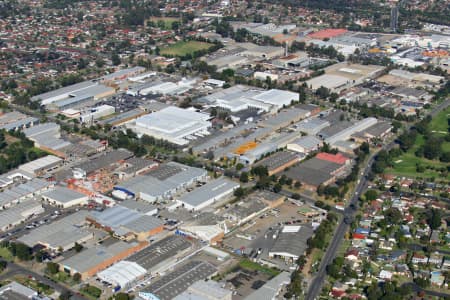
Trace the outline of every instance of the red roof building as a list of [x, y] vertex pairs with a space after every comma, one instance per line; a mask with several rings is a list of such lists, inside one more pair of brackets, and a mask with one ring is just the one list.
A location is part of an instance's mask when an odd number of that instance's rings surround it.
[[339, 36], [344, 34], [348, 31], [345, 29], [324, 29], [326, 30], [322, 30], [312, 33], [311, 33], [307, 36], [314, 39], [320, 39], [331, 38]]
[[364, 234], [357, 233], [353, 233], [352, 236], [353, 239], [364, 240], [366, 238]]
[[350, 159], [339, 153], [335, 154], [334, 154], [322, 152], [318, 154], [316, 156], [317, 159], [323, 160], [334, 163], [343, 165], [344, 164]]

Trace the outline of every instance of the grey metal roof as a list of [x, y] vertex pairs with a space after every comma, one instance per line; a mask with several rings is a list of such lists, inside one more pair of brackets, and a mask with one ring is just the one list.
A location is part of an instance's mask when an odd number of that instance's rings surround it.
[[311, 149], [316, 147], [322, 143], [322, 140], [321, 140], [314, 136], [304, 136], [292, 142], [294, 144], [296, 144], [307, 149]]
[[299, 156], [296, 154], [292, 152], [284, 151], [280, 151], [262, 160], [255, 164], [255, 166], [265, 166], [267, 167], [269, 171], [274, 170], [294, 160], [299, 160]]
[[270, 300], [275, 299], [276, 296], [282, 285], [288, 284], [290, 282], [291, 278], [290, 274], [287, 272], [283, 272], [278, 275], [265, 284], [260, 288], [245, 298], [243, 299], [248, 300]]
[[269, 252], [274, 253], [286, 253], [290, 254], [294, 256], [300, 256], [304, 253], [307, 248], [307, 241], [313, 234], [313, 229], [307, 225], [305, 226], [301, 226], [299, 231], [295, 232], [287, 232], [281, 231], [276, 240], [273, 246]]
[[77, 272], [82, 273], [87, 271], [99, 265], [107, 260], [112, 258], [120, 254], [137, 245], [137, 243], [126, 243], [121, 241], [117, 241], [111, 245], [107, 246], [98, 245], [91, 248], [86, 249], [75, 255], [69, 258], [62, 261], [61, 262], [62, 265], [71, 269]]
[[341, 165], [316, 158], [313, 158], [302, 163], [297, 166], [291, 168], [285, 172], [286, 176], [296, 181], [299, 181], [313, 186], [317, 186], [327, 181], [333, 177], [331, 174], [333, 172], [341, 167]]
[[67, 216], [51, 224], [45, 225], [32, 230], [31, 232], [17, 239], [19, 241], [31, 247], [32, 247], [39, 243], [46, 245], [54, 249], [61, 247], [65, 247], [85, 238], [92, 236], [92, 233], [87, 230], [80, 228], [81, 225], [85, 223], [86, 216], [88, 215], [88, 211], [80, 211]]
[[166, 195], [169, 192], [179, 188], [190, 182], [207, 174], [206, 170], [192, 167], [173, 162], [168, 162], [170, 163], [163, 164], [157, 169], [143, 176], [137, 176], [119, 185], [135, 193], [143, 193], [157, 197]]
[[143, 201], [129, 200], [125, 200], [121, 202], [120, 203], [119, 205], [142, 213], [145, 214], [156, 209], [157, 209], [157, 207], [148, 203], [148, 202]]
[[88, 88], [89, 87], [98, 84], [92, 81], [85, 81], [72, 85], [68, 86], [55, 90], [45, 93], [34, 96], [31, 99], [32, 101], [43, 100], [54, 97], [66, 94], [68, 94], [81, 90]]
[[224, 177], [221, 177], [210, 182], [198, 188], [193, 190], [192, 192], [186, 193], [179, 199], [181, 202], [186, 203], [194, 207], [195, 207], [214, 198], [222, 196], [222, 194], [232, 191], [240, 186], [239, 184]]
[[57, 186], [54, 189], [47, 192], [43, 193], [43, 196], [50, 198], [52, 200], [59, 202], [65, 203], [82, 198], [86, 197], [86, 195], [71, 189], [65, 187]]

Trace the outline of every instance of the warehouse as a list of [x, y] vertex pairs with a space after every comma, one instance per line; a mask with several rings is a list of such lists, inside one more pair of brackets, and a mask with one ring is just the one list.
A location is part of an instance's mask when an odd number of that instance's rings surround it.
[[139, 251], [147, 246], [148, 242], [136, 243], [138, 242], [128, 243], [120, 241], [114, 241], [116, 242], [97, 245], [86, 249], [70, 257], [59, 262], [60, 269], [71, 274], [80, 273], [83, 281], [95, 275], [99, 272], [120, 261]]
[[18, 167], [18, 169], [35, 175], [42, 175], [50, 172], [62, 165], [63, 161], [62, 159], [53, 155], [48, 155], [43, 157], [22, 165]]
[[287, 145], [287, 149], [291, 151], [307, 154], [313, 151], [315, 151], [322, 147], [323, 143], [321, 140], [314, 136], [304, 136], [292, 142]]
[[321, 131], [323, 129], [331, 125], [327, 120], [325, 120], [315, 117], [317, 118], [309, 118], [302, 121], [298, 123], [293, 126], [294, 127], [299, 131], [305, 133], [309, 135], [315, 135]]
[[146, 270], [136, 263], [123, 260], [125, 261], [120, 261], [112, 266], [98, 273], [97, 275], [99, 279], [110, 284], [114, 287], [127, 288], [133, 283], [143, 278], [147, 272]]
[[64, 187], [58, 186], [53, 189], [42, 194], [42, 199], [51, 205], [53, 205], [62, 208], [68, 208], [74, 206], [80, 205], [84, 205], [88, 203], [89, 197], [86, 195], [71, 189]]
[[61, 149], [71, 145], [71, 143], [61, 138], [60, 129], [60, 125], [52, 122], [40, 124], [27, 129], [23, 131], [27, 138], [34, 142], [36, 147], [54, 154], [60, 157], [65, 157], [65, 154], [61, 152]]
[[353, 125], [340, 131], [337, 133], [325, 139], [325, 142], [333, 146], [336, 142], [348, 140], [353, 134], [357, 132], [362, 131], [376, 124], [378, 121], [376, 118], [370, 117], [359, 121]]
[[150, 236], [155, 235], [163, 231], [163, 222], [159, 219], [155, 217], [141, 213], [136, 210], [131, 209], [118, 205], [100, 212], [94, 211], [87, 217], [87, 221], [96, 226], [114, 234], [116, 236], [122, 239], [127, 240], [136, 239], [140, 241], [144, 241]]
[[245, 300], [268, 300], [277, 299], [283, 286], [289, 284], [291, 281], [291, 274], [287, 272], [282, 272], [267, 282], [260, 288], [255, 291], [245, 298]]
[[144, 288], [143, 293], [151, 293], [161, 300], [171, 300], [180, 294], [196, 281], [205, 279], [211, 276], [217, 272], [217, 268], [208, 262], [196, 261], [189, 261], [189, 262], [177, 268], [172, 272], [154, 281], [148, 286]]
[[88, 211], [79, 211], [67, 216], [50, 224], [43, 225], [33, 230], [29, 233], [18, 238], [18, 241], [30, 247], [33, 247], [39, 244], [44, 246], [49, 249], [56, 251], [60, 249], [66, 251], [74, 247], [76, 243], [81, 244], [94, 238], [93, 233], [81, 227], [86, 223], [86, 218], [88, 215]]
[[45, 212], [45, 211], [41, 203], [38, 202], [33, 199], [28, 199], [23, 201], [22, 201], [15, 205], [10, 208], [4, 210], [0, 210], [0, 230], [5, 231], [10, 229], [20, 224], [28, 219], [33, 216], [36, 216], [40, 214]]
[[54, 184], [50, 182], [36, 178], [33, 178], [24, 183], [21, 183], [17, 185], [13, 185], [13, 186], [0, 192], [0, 209], [5, 208], [28, 198], [33, 198], [38, 195], [45, 191]]
[[343, 166], [339, 164], [316, 158], [312, 158], [296, 166], [291, 168], [283, 173], [288, 177], [295, 181], [302, 183], [303, 187], [310, 190], [316, 190], [319, 185], [326, 185], [332, 183], [335, 179], [338, 172], [342, 170]]
[[191, 192], [185, 194], [178, 200], [186, 209], [191, 210], [199, 210], [211, 205], [216, 202], [221, 200], [228, 196], [232, 195], [234, 190], [238, 188], [241, 185], [223, 177], [214, 180], [198, 188]]
[[336, 91], [341, 89], [347, 86], [350, 82], [350, 80], [344, 77], [337, 75], [323, 74], [323, 75], [313, 78], [305, 82], [312, 90], [316, 90], [320, 88], [320, 87], [324, 87], [329, 89], [333, 91]]
[[78, 83], [68, 86], [55, 90], [45, 93], [34, 96], [30, 99], [33, 101], [41, 101], [41, 105], [46, 105], [54, 102], [62, 100], [69, 97], [69, 95], [77, 93], [97, 85], [97, 83], [90, 81], [86, 81]]
[[174, 300], [191, 300], [195, 299], [202, 300], [200, 299], [217, 300], [232, 300], [232, 296], [233, 292], [230, 290], [224, 289], [221, 284], [212, 280], [205, 281], [201, 280], [194, 283], [185, 291], [181, 294], [175, 297]]
[[274, 258], [281, 258], [287, 261], [295, 262], [300, 256], [304, 254], [307, 248], [307, 241], [313, 234], [313, 229], [308, 226], [284, 226], [277, 238], [273, 246], [269, 251], [269, 257]]
[[235, 204], [224, 212], [223, 216], [234, 223], [234, 225], [239, 226], [252, 219], [263, 212], [269, 209], [269, 206], [257, 197], [250, 196], [245, 199]]
[[101, 118], [115, 113], [115, 107], [108, 105], [103, 105], [96, 107], [92, 108], [87, 112], [81, 114], [79, 118], [81, 123], [92, 123], [97, 120]]
[[0, 115], [0, 129], [3, 129], [7, 131], [13, 130], [17, 130], [27, 128], [39, 123], [39, 121], [37, 118], [31, 117], [16, 111], [11, 111], [13, 112], [4, 113]]
[[285, 151], [276, 152], [276, 153], [256, 163], [255, 166], [263, 166], [267, 168], [269, 176], [278, 173], [291, 166], [301, 161], [300, 156], [292, 152]]
[[203, 182], [207, 180], [207, 170], [192, 167], [174, 162], [168, 162], [151, 171], [144, 175], [139, 175], [115, 187], [116, 190], [120, 190], [133, 196], [149, 202], [153, 202], [172, 198], [173, 196], [198, 182]]
[[187, 145], [192, 140], [205, 135], [209, 135], [208, 129], [211, 127], [211, 123], [207, 120], [211, 117], [206, 114], [171, 106], [154, 113], [149, 114], [138, 118], [134, 125], [129, 124], [129, 128], [133, 129], [138, 135], [142, 135], [146, 134], [155, 138], [169, 141], [171, 143], [178, 145]]

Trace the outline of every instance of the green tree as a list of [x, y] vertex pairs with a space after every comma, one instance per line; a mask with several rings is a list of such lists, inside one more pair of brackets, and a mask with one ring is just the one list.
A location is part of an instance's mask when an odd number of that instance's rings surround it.
[[49, 274], [57, 274], [59, 271], [59, 265], [56, 263], [52, 262], [48, 262], [46, 266], [46, 269]]
[[248, 173], [246, 172], [242, 172], [240, 175], [240, 176], [239, 180], [244, 183], [247, 183], [249, 180]]
[[113, 65], [116, 66], [120, 65], [121, 64], [121, 60], [118, 54], [117, 53], [113, 53], [111, 59]]
[[440, 210], [434, 209], [432, 209], [431, 214], [431, 215], [428, 220], [429, 225], [432, 230], [434, 230], [438, 229], [441, 225], [441, 214]]
[[83, 246], [77, 243], [76, 242], [74, 248], [77, 253], [81, 252], [83, 250]]
[[78, 283], [80, 282], [82, 278], [81, 274], [77, 272], [77, 274], [76, 272], [73, 276], [73, 280], [77, 283]]
[[369, 201], [376, 200], [378, 196], [378, 194], [376, 190], [369, 190], [365, 193], [365, 197], [367, 201]]

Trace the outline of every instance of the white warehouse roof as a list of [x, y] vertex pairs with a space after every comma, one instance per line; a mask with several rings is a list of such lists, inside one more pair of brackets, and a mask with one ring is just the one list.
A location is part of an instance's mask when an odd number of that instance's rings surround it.
[[43, 169], [50, 168], [62, 162], [62, 159], [56, 156], [52, 155], [48, 155], [48, 156], [43, 157], [19, 166], [19, 169], [29, 173], [32, 174], [38, 172]]
[[103, 271], [98, 273], [97, 276], [102, 280], [116, 286], [125, 287], [137, 279], [145, 275], [147, 270], [145, 269], [135, 262], [125, 261], [120, 261], [107, 269]]
[[212, 124], [208, 121], [209, 115], [179, 108], [178, 107], [170, 106], [159, 111], [141, 117], [136, 120], [136, 130], [141, 134], [146, 134], [158, 138], [163, 139], [178, 145], [184, 145], [189, 142], [188, 137], [197, 134], [207, 134], [207, 130]]

